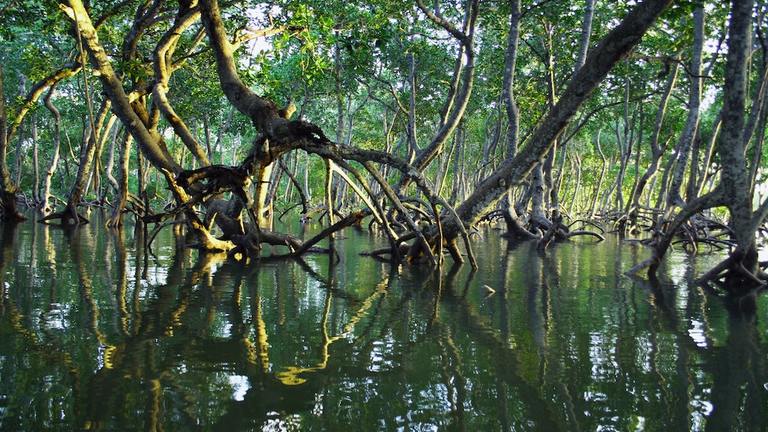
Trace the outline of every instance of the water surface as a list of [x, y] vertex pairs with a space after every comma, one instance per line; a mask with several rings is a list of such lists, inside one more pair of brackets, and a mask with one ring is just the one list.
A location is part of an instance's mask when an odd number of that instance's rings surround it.
[[[732, 313], [723, 301], [689, 282], [720, 259], [716, 256], [671, 255], [659, 284], [629, 279], [621, 274], [649, 252], [611, 237], [602, 244], [576, 243], [557, 245], [542, 257], [527, 243], [512, 248], [491, 228], [475, 244], [481, 270], [473, 273], [468, 266], [444, 269], [441, 274], [425, 268], [393, 267], [358, 254], [384, 243], [367, 232], [348, 230], [335, 243], [338, 256], [312, 255], [301, 261], [260, 262], [245, 266], [191, 250], [169, 230], [162, 231], [145, 254], [142, 230], [105, 231], [97, 217], [92, 224], [70, 232], [29, 222], [2, 232], [0, 240], [0, 429], [5, 430], [475, 430], [765, 430], [768, 405], [766, 299], [758, 298], [756, 315]], [[489, 296], [483, 285], [493, 287], [497, 293]]]

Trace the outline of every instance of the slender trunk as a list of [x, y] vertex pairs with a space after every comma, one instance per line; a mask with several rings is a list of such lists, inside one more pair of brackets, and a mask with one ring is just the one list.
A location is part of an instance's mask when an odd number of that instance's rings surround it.
[[532, 207], [531, 212], [531, 216], [532, 220], [542, 225], [546, 226], [547, 216], [545, 206], [545, 200], [546, 188], [544, 176], [544, 168], [543, 164], [539, 164], [533, 169], [532, 180], [532, 189], [531, 203]]
[[409, 106], [407, 130], [408, 154], [407, 159], [410, 163], [415, 160], [418, 148], [416, 133], [416, 88], [415, 77], [416, 73], [415, 58], [413, 53], [409, 51], [407, 58], [409, 69], [409, 75], [408, 79], [410, 91], [409, 100]]
[[607, 165], [607, 160], [603, 151], [600, 144], [600, 140], [601, 130], [598, 131], [595, 143], [596, 149], [597, 149], [602, 162], [601, 166], [600, 175], [598, 176], [598, 180], [592, 195], [592, 202], [590, 207], [589, 218], [593, 218], [595, 214], [596, 210], [596, 206], [604, 178]]
[[691, 147], [696, 135], [699, 124], [699, 112], [702, 89], [702, 80], [701, 76], [702, 66], [702, 56], [704, 36], [704, 9], [702, 3], [695, 8], [693, 16], [694, 28], [693, 53], [690, 68], [690, 90], [688, 108], [688, 115], [684, 129], [676, 148], [676, 163], [670, 186], [667, 195], [666, 206], [671, 207], [684, 205], [680, 192]]
[[570, 157], [566, 147], [563, 144], [561, 147], [562, 149], [558, 171], [557, 177], [554, 186], [556, 190], [557, 196], [560, 196], [563, 189], [563, 181], [565, 170], [565, 166], [566, 160]]
[[[276, 196], [283, 176], [284, 170], [280, 169], [274, 169], [275, 165], [273, 164], [273, 168], [270, 177], [269, 181], [269, 185], [267, 195], [265, 199], [265, 206], [269, 211], [269, 216], [270, 222], [274, 221], [274, 212]], [[278, 165], [278, 160], [274, 163]], [[272, 224], [270, 223], [270, 228]]]
[[656, 113], [654, 126], [650, 141], [651, 153], [651, 157], [648, 167], [638, 182], [632, 194], [632, 207], [629, 212], [630, 218], [630, 225], [634, 227], [637, 223], [637, 218], [640, 206], [640, 200], [648, 181], [655, 177], [659, 164], [668, 143], [660, 144], [660, 136], [670, 96], [674, 88], [678, 76], [679, 64], [675, 61], [668, 74], [664, 92], [660, 99], [658, 108]]
[[[474, 38], [479, 6], [479, 0], [466, 0], [465, 5], [465, 12], [462, 31], [454, 27], [444, 19], [436, 16], [423, 5], [422, 0], [417, 0], [417, 5], [431, 20], [437, 23], [455, 37], [460, 43], [458, 58], [465, 57], [465, 65], [461, 68], [455, 68], [455, 74], [461, 74], [461, 88], [454, 94], [449, 93], [445, 106], [448, 110], [448, 114], [444, 114], [437, 132], [429, 144], [411, 161], [418, 171], [423, 172], [442, 150], [446, 141], [461, 121], [469, 101], [474, 81], [475, 56], [474, 49]], [[409, 183], [411, 178], [403, 177], [395, 190], [402, 191]], [[452, 81], [456, 82], [456, 76]]]
[[584, 18], [583, 17], [579, 53], [577, 59], [576, 70], [580, 69], [586, 60], [590, 41], [595, 0], [587, 0], [586, 3]]
[[[333, 174], [332, 166], [333, 162], [325, 158], [325, 185], [324, 185], [326, 209], [329, 226], [331, 226], [335, 223], [334, 204], [331, 189]], [[331, 234], [330, 239], [334, 238]]]
[[636, 145], [634, 164], [633, 183], [630, 189], [630, 195], [627, 201], [627, 207], [626, 205], [625, 215], [629, 215], [634, 199], [634, 194], [637, 189], [637, 186], [639, 181], [640, 165], [641, 153], [640, 148], [640, 144], [643, 140], [642, 134], [643, 130], [642, 117], [642, 109], [640, 106], [640, 121], [638, 133], [638, 137], [635, 141]]
[[650, 205], [651, 198], [653, 191], [655, 191], [659, 176], [653, 176], [651, 184], [649, 189], [645, 195], [645, 207], [650, 208], [651, 203]]
[[102, 104], [98, 114], [98, 120], [96, 120], [87, 142], [83, 143], [83, 150], [81, 153], [80, 163], [75, 181], [71, 189], [66, 208], [62, 218], [62, 223], [66, 225], [77, 225], [81, 223], [81, 219], [77, 215], [77, 207], [81, 202], [84, 196], [86, 189], [86, 184], [90, 176], [96, 151], [97, 143], [99, 136], [98, 130], [102, 125], [109, 111], [111, 104], [109, 100], [105, 99]]
[[304, 164], [304, 189], [307, 195], [307, 200], [311, 202], [312, 198], [311, 190], [309, 180], [310, 176], [309, 171], [310, 173], [310, 161], [308, 155], [304, 154], [305, 159]]
[[[559, 137], [555, 137], [544, 161], [542, 169], [544, 184], [544, 192], [545, 214], [548, 214], [551, 208], [551, 216], [553, 220], [559, 218], [559, 201], [557, 191], [554, 187], [552, 177], [552, 173], [558, 149]], [[545, 28], [547, 48], [546, 55], [547, 81], [547, 91], [550, 111], [554, 107], [557, 101], [555, 75], [554, 50], [552, 35], [555, 27], [548, 23], [545, 23]], [[534, 196], [539, 192], [535, 188]]]
[[[344, 101], [345, 99], [341, 83], [341, 72], [342, 74], [340, 47], [338, 41], [334, 46], [334, 76], [336, 107], [336, 137], [335, 142], [339, 143], [344, 142], [345, 118], [345, 112], [350, 110], [351, 106], [351, 98], [347, 98], [346, 111]], [[339, 177], [334, 177], [331, 185], [334, 202], [341, 206], [343, 199], [343, 189], [344, 183]], [[415, 98], [413, 101], [413, 109], [415, 109]], [[412, 87], [412, 92], [416, 89]]]
[[633, 117], [630, 123], [629, 108], [630, 82], [628, 79], [625, 84], [624, 112], [623, 119], [623, 128], [622, 126], [623, 135], [619, 133], [618, 123], [616, 129], [616, 133], [617, 141], [621, 150], [620, 155], [620, 167], [616, 182], [616, 202], [617, 210], [622, 211], [624, 207], [623, 182], [626, 171], [632, 151], [633, 143], [633, 136], [635, 123], [635, 118], [637, 111], [633, 112]]
[[[502, 99], [507, 117], [506, 148], [507, 158], [512, 158], [517, 152], [519, 133], [519, 112], [514, 92], [514, 82], [519, 38], [521, 11], [521, 0], [510, 0], [511, 11], [510, 16], [510, 27], [507, 40], [507, 46], [505, 56], [505, 63], [502, 87]], [[512, 189], [510, 188], [502, 200], [502, 213], [507, 229], [508, 235], [528, 239], [537, 237], [524, 227], [519, 217], [513, 202]]]
[[[116, 149], [118, 146], [118, 138], [119, 128], [115, 127], [113, 130], [107, 160], [108, 160], [107, 165], [105, 168], [105, 176], [117, 195], [120, 187], [118, 181], [113, 175], [113, 171], [115, 163], [115, 157]], [[103, 188], [99, 196], [99, 202], [106, 202], [107, 188]]]
[[688, 175], [688, 180], [686, 186], [686, 201], [689, 201], [695, 198], [695, 191], [700, 169], [700, 163], [702, 142], [701, 131], [699, 127], [694, 138], [692, 146], [690, 167]]
[[444, 154], [440, 164], [440, 168], [438, 172], [436, 184], [435, 189], [435, 193], [440, 196], [444, 187], [448, 173], [450, 163], [455, 152], [456, 151], [458, 134], [455, 134], [452, 145], [448, 153]]
[[581, 173], [582, 175], [581, 166], [581, 159], [578, 154], [574, 153], [573, 155], [573, 159], [576, 170], [576, 182], [574, 190], [572, 199], [568, 209], [568, 213], [572, 213], [575, 207], [576, 202], [580, 191], [581, 183]]
[[659, 190], [656, 198], [655, 207], [659, 209], [663, 209], [665, 200], [666, 200], [668, 187], [670, 182], [670, 174], [673, 170], [676, 159], [674, 156], [670, 157], [664, 169]]
[[206, 148], [207, 154], [209, 161], [213, 160], [212, 140], [212, 136], [208, 119], [207, 115], [203, 117], [203, 124], [205, 139]]
[[[25, 139], [24, 129], [22, 128], [20, 123], [20, 128], [19, 130], [15, 148], [14, 182], [16, 185], [20, 185], [23, 165], [23, 159], [24, 153], [22, 149], [23, 143]], [[26, 94], [26, 77], [20, 74], [19, 94]]]
[[129, 170], [131, 147], [133, 139], [132, 135], [126, 130], [120, 147], [119, 162], [119, 181], [117, 189], [118, 194], [111, 217], [107, 222], [107, 226], [114, 227], [122, 226], [123, 222], [123, 214], [127, 201], [129, 193]]
[[46, 216], [52, 213], [54, 209], [50, 202], [51, 196], [51, 186], [53, 176], [58, 166], [61, 142], [61, 115], [57, 108], [53, 105], [51, 99], [55, 91], [55, 85], [52, 85], [44, 101], [45, 105], [52, 115], [54, 119], [53, 130], [53, 140], [54, 146], [51, 161], [44, 177], [42, 194], [39, 207], [39, 212], [42, 217]]
[[102, 155], [105, 143], [112, 131], [117, 118], [116, 116], [111, 115], [107, 123], [103, 128], [99, 124], [98, 135], [97, 133], [98, 139], [93, 159], [93, 164], [92, 171], [85, 188], [84, 196], [86, 197], [92, 185], [94, 194], [97, 196], [97, 199], [101, 197], [101, 175], [103, 170], [102, 161]]
[[451, 196], [449, 201], [452, 205], [458, 201], [460, 195], [461, 179], [461, 157], [463, 153], [464, 143], [464, 136], [465, 136], [463, 127], [459, 127], [456, 136], [456, 150], [453, 158], [452, 169], [453, 173], [452, 180], [452, 187]]
[[40, 184], [39, 167], [38, 146], [39, 148], [37, 129], [37, 119], [35, 115], [30, 118], [30, 135], [32, 140], [33, 150], [33, 163], [34, 181], [32, 195], [34, 206], [39, 205], [39, 192]]

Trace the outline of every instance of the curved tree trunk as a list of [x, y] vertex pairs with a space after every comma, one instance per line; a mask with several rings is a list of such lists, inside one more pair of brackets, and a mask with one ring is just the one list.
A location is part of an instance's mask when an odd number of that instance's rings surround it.
[[[591, 50], [584, 65], [574, 75], [558, 102], [541, 121], [529, 140], [529, 144], [513, 158], [505, 160], [494, 173], [478, 184], [474, 191], [456, 210], [463, 221], [471, 225], [477, 222], [507, 191], [510, 187], [523, 181], [528, 175], [542, 156], [546, 154], [562, 131], [570, 122], [576, 112], [617, 62], [624, 57], [640, 40], [647, 30], [666, 7], [670, 4], [670, 0], [646, 0], [638, 5], [613, 29], [605, 37], [598, 46]], [[447, 237], [456, 235], [459, 228], [457, 224], [449, 220], [443, 225]]]
[[731, 5], [723, 106], [721, 114], [723, 125], [717, 149], [722, 165], [721, 183], [714, 191], [693, 200], [680, 211], [655, 248], [654, 255], [648, 260], [635, 266], [631, 272], [650, 264], [649, 275], [656, 272], [678, 228], [694, 214], [705, 209], [723, 205], [727, 206], [731, 217], [730, 224], [737, 246], [725, 261], [704, 276], [709, 278], [717, 276], [725, 270], [725, 289], [734, 294], [740, 295], [763, 283], [757, 278], [758, 258], [755, 240], [757, 225], [768, 212], [768, 205], [753, 214], [748, 171], [746, 162], [744, 133], [747, 72], [747, 60], [751, 43], [752, 0], [734, 0]]
[[[506, 135], [507, 158], [513, 157], [517, 151], [519, 135], [519, 112], [514, 93], [514, 84], [519, 38], [521, 11], [521, 0], [511, 0], [510, 28], [508, 33], [502, 92], [502, 98], [507, 116], [508, 124]], [[511, 237], [530, 239], [538, 237], [526, 229], [519, 217], [513, 203], [512, 190], [510, 189], [502, 201], [502, 213], [507, 229], [507, 234]]]
[[[199, 19], [199, 9], [182, 9], [176, 18], [171, 29], [164, 34], [153, 53], [154, 59], [155, 84], [153, 88], [153, 98], [163, 116], [171, 126], [176, 134], [195, 157], [202, 166], [210, 166], [210, 161], [208, 156], [199, 143], [194, 137], [186, 124], [177, 114], [171, 105], [167, 96], [171, 65], [168, 60], [172, 58], [177, 42], [185, 30]], [[208, 148], [210, 154], [210, 144]]]
[[[463, 55], [466, 61], [463, 67], [457, 64], [454, 70], [453, 83], [458, 83], [458, 76], [461, 75], [461, 88], [454, 92], [449, 92], [443, 112], [438, 130], [429, 145], [419, 152], [413, 162], [414, 167], [420, 172], [425, 170], [434, 159], [443, 149], [445, 143], [461, 121], [469, 101], [474, 81], [475, 56], [474, 49], [474, 37], [479, 7], [479, 0], [466, 0], [465, 5], [465, 14], [463, 26], [461, 30], [455, 27], [441, 16], [436, 15], [423, 4], [422, 0], [417, 0], [417, 5], [427, 17], [448, 32], [459, 41], [460, 45], [458, 52], [457, 62]], [[403, 177], [395, 190], [400, 191], [404, 190], [410, 182], [410, 177]]]

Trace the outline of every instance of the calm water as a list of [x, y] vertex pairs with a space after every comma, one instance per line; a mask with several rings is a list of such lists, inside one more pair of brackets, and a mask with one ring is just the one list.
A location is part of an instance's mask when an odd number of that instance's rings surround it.
[[[628, 279], [620, 274], [649, 252], [611, 239], [601, 244], [560, 244], [541, 258], [526, 244], [510, 250], [492, 229], [475, 245], [481, 269], [473, 274], [468, 266], [439, 275], [426, 269], [388, 266], [357, 254], [383, 243], [366, 232], [345, 231], [346, 238], [337, 241], [338, 263], [324, 255], [309, 256], [303, 261], [283, 261], [242, 266], [184, 249], [169, 230], [158, 235], [150, 255], [141, 252], [141, 234], [127, 228], [121, 234], [104, 231], [100, 221], [70, 233], [29, 222], [0, 235], [0, 430], [418, 430], [582, 430], [766, 430], [768, 422], [768, 301], [759, 297], [756, 316], [731, 314], [722, 301], [687, 282], [719, 258], [672, 255], [659, 285]], [[485, 284], [498, 291], [487, 297]]]

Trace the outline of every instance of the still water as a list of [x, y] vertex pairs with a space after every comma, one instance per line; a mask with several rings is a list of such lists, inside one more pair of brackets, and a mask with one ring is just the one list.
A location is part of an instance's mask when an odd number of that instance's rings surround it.
[[[142, 230], [107, 231], [95, 216], [93, 223], [71, 233], [30, 222], [0, 233], [0, 430], [416, 430], [538, 430], [547, 431], [670, 430], [766, 430], [768, 423], [768, 300], [758, 297], [756, 315], [734, 314], [722, 300], [691, 284], [690, 279], [718, 261], [718, 257], [671, 255], [658, 285], [627, 278], [621, 273], [649, 253], [612, 237], [602, 244], [576, 243], [557, 245], [542, 258], [527, 243], [511, 249], [491, 228], [474, 244], [481, 270], [473, 273], [468, 266], [443, 270], [442, 276], [426, 268], [390, 267], [358, 253], [383, 244], [380, 238], [350, 229], [336, 243], [338, 258], [312, 254], [301, 261], [265, 262], [244, 266], [189, 250], [166, 229], [153, 241], [151, 253], [142, 252]], [[484, 284], [497, 291], [489, 296]]]

